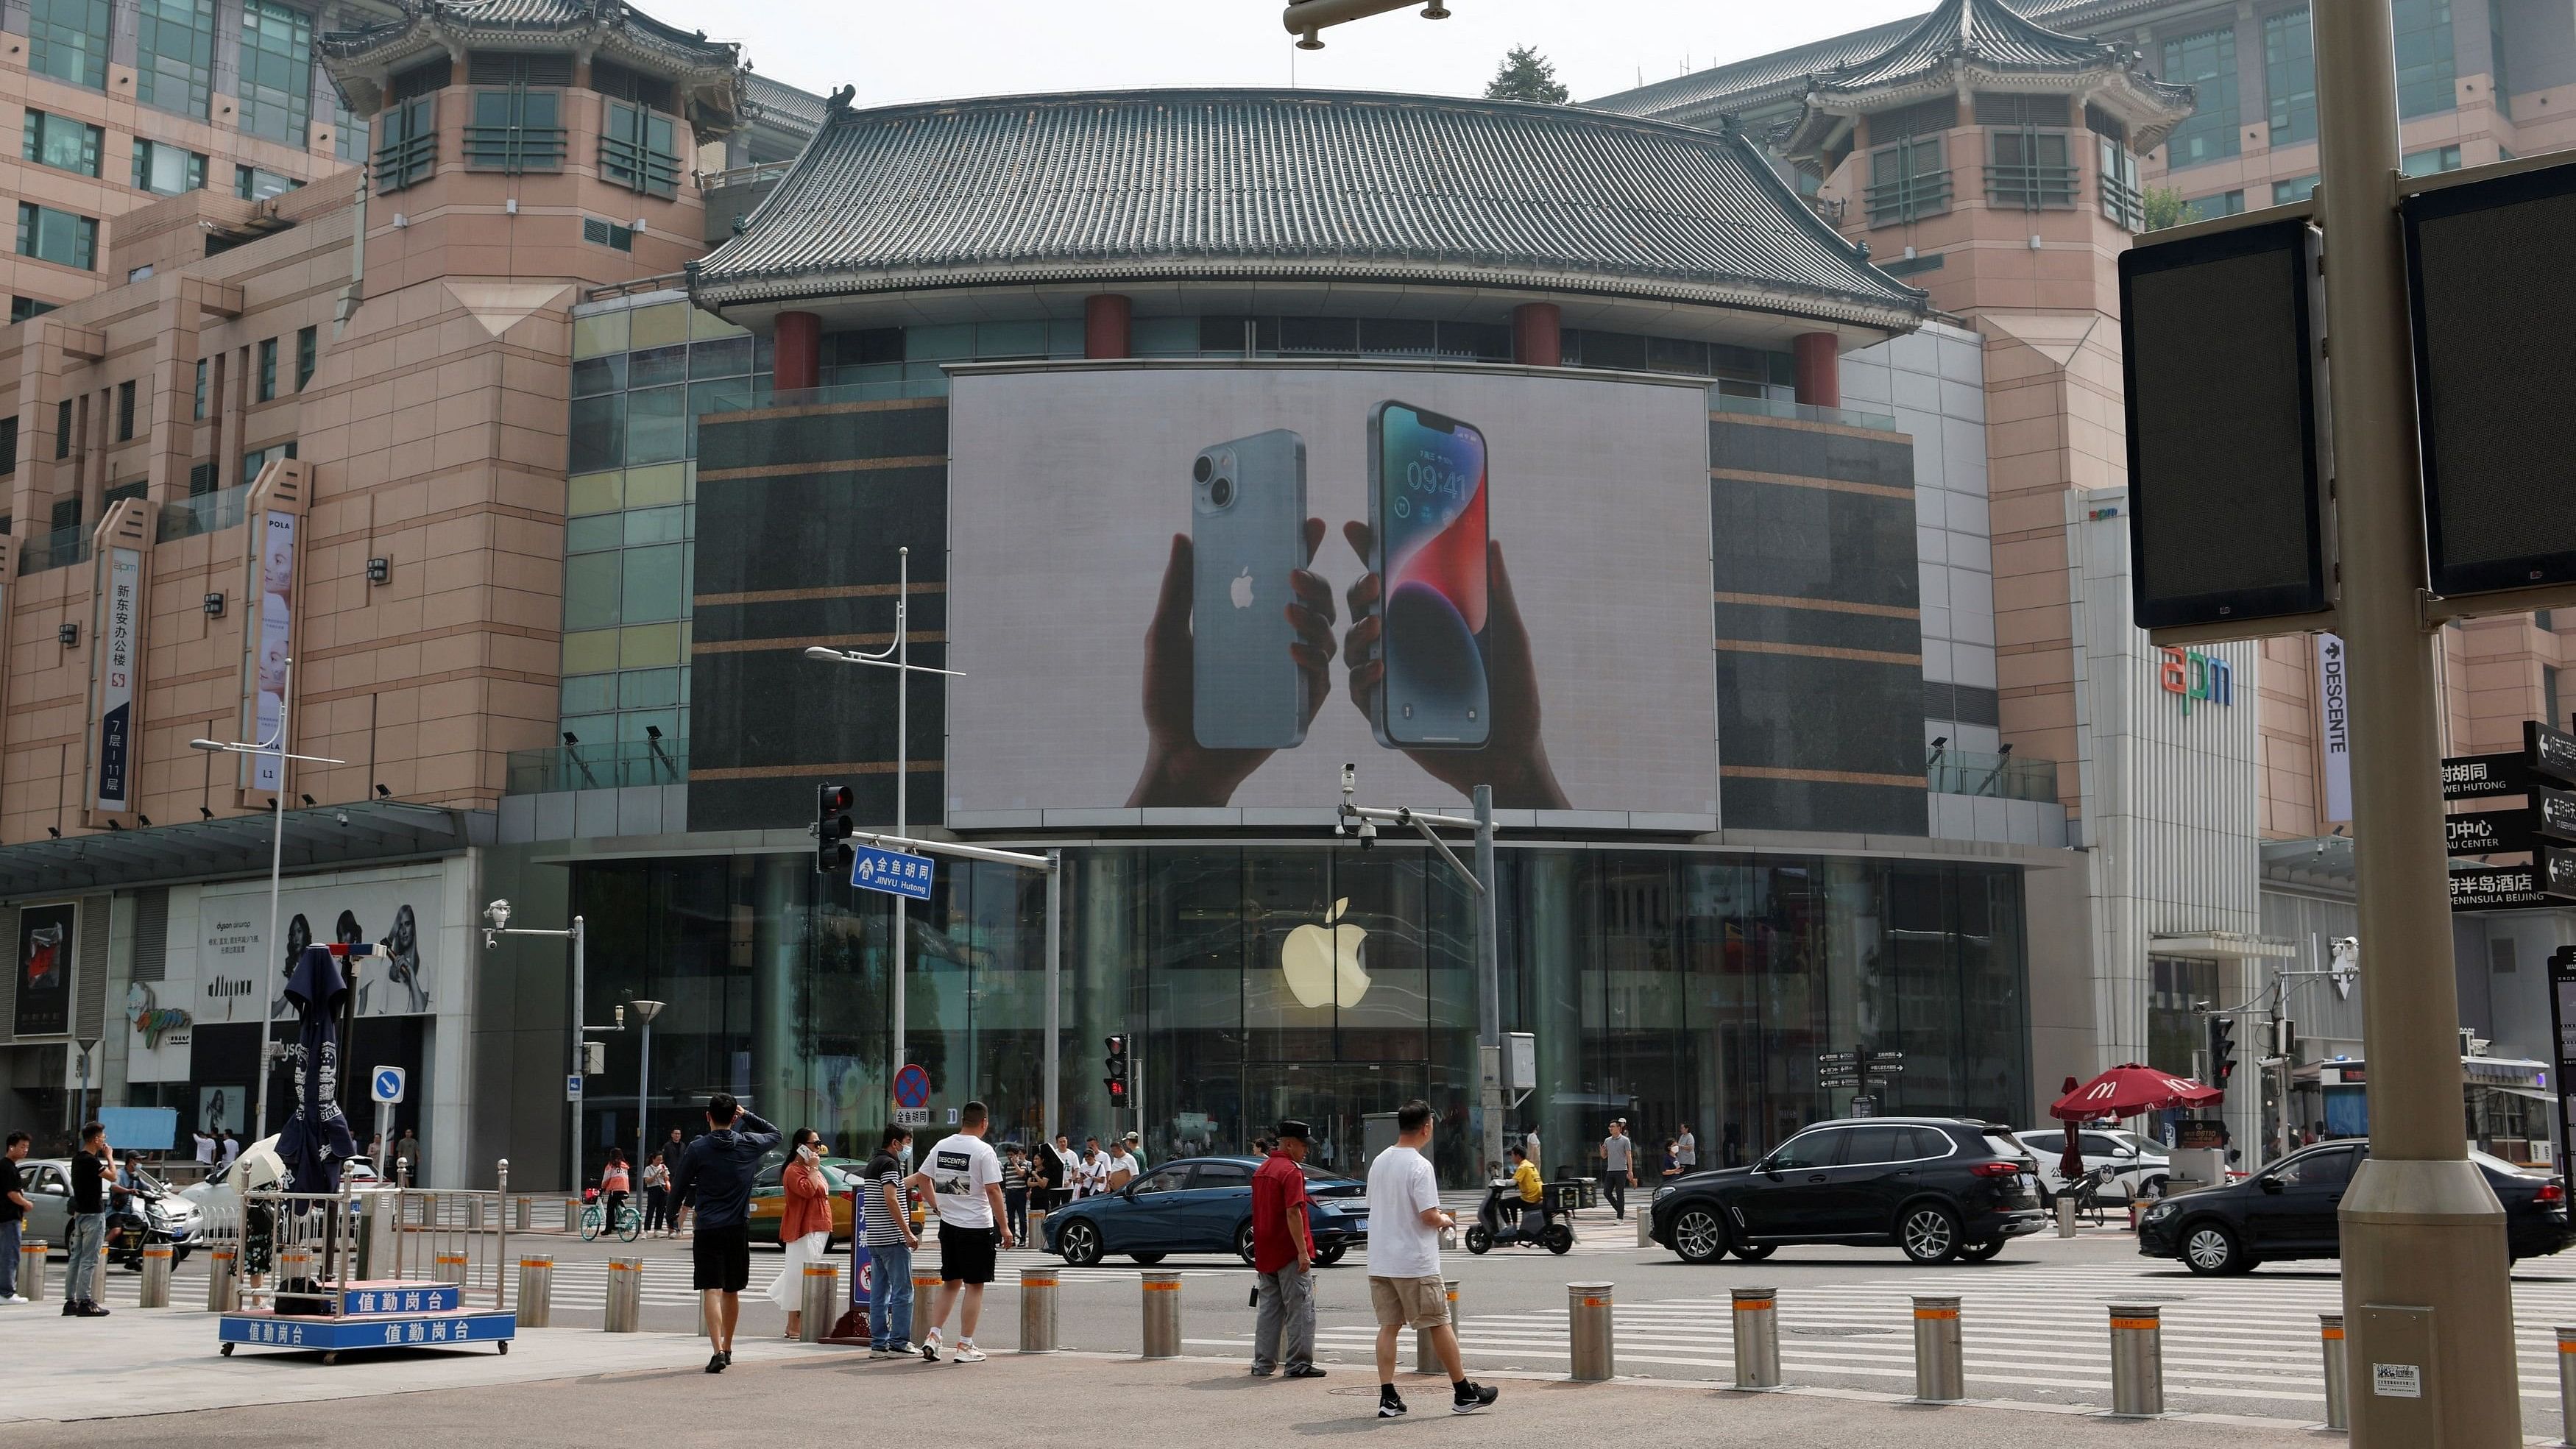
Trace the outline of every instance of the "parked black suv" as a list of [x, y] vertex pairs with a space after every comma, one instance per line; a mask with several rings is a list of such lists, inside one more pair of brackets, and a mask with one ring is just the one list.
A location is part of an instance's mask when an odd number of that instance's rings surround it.
[[1864, 1118], [1817, 1124], [1795, 1135], [1750, 1168], [1717, 1169], [1685, 1175], [1658, 1191], [1652, 1209], [1652, 1236], [1688, 1262], [1708, 1264], [1731, 1252], [1745, 1260], [1760, 1260], [1783, 1244], [1895, 1245], [1916, 1263], [1991, 1260], [2009, 1238], [2040, 1230], [2046, 1223], [2036, 1195], [2036, 1164], [2006, 1126], [1950, 1118]]
[[[2195, 1272], [2210, 1275], [2249, 1271], [2260, 1261], [2339, 1257], [2339, 1204], [2368, 1147], [2366, 1141], [2346, 1140], [2318, 1145], [2282, 1159], [2241, 1182], [2168, 1197], [2145, 1212], [2137, 1232], [2142, 1256], [2179, 1259]], [[2509, 1255], [2514, 1260], [2557, 1253], [2572, 1241], [2563, 1179], [2526, 1174], [2499, 1158], [2472, 1152], [2506, 1212]]]

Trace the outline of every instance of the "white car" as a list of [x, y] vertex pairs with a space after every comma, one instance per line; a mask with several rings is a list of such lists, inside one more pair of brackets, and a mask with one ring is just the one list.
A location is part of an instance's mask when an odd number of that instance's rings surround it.
[[[2085, 1170], [2107, 1167], [2112, 1171], [2098, 1195], [2103, 1202], [2125, 1202], [2138, 1198], [2159, 1198], [2165, 1190], [2171, 1162], [2164, 1147], [2128, 1130], [2084, 1126], [2076, 1132]], [[2038, 1160], [2043, 1204], [2053, 1207], [2055, 1196], [2065, 1188], [2067, 1179], [2060, 1169], [2066, 1135], [2061, 1125], [2016, 1132], [2016, 1137]]]

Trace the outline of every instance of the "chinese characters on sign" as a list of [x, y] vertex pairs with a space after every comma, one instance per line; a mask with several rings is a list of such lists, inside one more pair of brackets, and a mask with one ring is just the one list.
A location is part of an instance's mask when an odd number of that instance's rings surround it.
[[935, 862], [925, 857], [902, 852], [863, 847], [856, 850], [852, 868], [851, 884], [856, 887], [919, 900], [930, 899]]
[[117, 548], [109, 550], [102, 610], [96, 807], [101, 813], [121, 814], [131, 810], [133, 711], [141, 562], [140, 550]]

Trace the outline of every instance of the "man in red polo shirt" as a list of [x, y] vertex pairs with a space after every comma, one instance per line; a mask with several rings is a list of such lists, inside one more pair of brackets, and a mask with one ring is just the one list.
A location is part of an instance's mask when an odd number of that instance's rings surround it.
[[1258, 1303], [1252, 1375], [1270, 1377], [1284, 1356], [1287, 1378], [1319, 1378], [1326, 1372], [1312, 1364], [1315, 1327], [1312, 1279], [1313, 1249], [1302, 1163], [1308, 1152], [1309, 1126], [1300, 1120], [1282, 1120], [1277, 1127], [1278, 1145], [1254, 1174], [1252, 1186], [1252, 1222]]

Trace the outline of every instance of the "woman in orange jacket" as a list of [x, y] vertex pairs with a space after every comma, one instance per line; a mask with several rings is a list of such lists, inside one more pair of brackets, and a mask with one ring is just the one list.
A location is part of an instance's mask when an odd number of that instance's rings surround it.
[[816, 1131], [801, 1127], [790, 1136], [791, 1152], [781, 1176], [784, 1198], [780, 1237], [786, 1258], [768, 1296], [787, 1313], [786, 1339], [801, 1338], [804, 1268], [823, 1257], [833, 1225], [828, 1182], [820, 1160], [827, 1149]]

